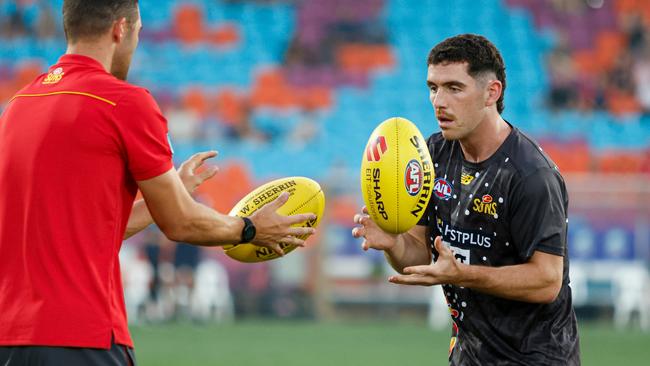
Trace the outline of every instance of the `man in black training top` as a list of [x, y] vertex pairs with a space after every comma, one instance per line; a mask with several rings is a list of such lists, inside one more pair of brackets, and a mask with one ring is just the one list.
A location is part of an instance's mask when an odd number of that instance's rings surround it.
[[433, 195], [426, 214], [418, 225], [404, 234], [394, 235], [383, 232], [364, 212], [355, 216], [354, 237], [365, 237], [363, 248], [383, 250], [389, 262], [400, 274], [388, 279], [393, 283], [411, 285], [442, 285], [453, 321], [453, 327], [449, 358], [451, 365], [580, 365], [577, 325], [568, 284], [567, 217], [568, 197], [563, 179], [556, 166], [536, 143], [501, 117], [506, 80], [503, 60], [495, 46], [482, 36], [466, 34], [446, 39], [432, 49], [428, 57], [427, 85], [441, 132], [433, 134], [428, 140], [436, 175]]

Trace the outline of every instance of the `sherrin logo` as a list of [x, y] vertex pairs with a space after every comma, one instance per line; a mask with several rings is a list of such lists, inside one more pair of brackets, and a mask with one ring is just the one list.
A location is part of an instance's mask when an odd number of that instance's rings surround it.
[[452, 195], [452, 191], [453, 191], [452, 187], [448, 182], [448, 181], [442, 178], [436, 178], [435, 181], [434, 187], [434, 191], [437, 197], [443, 200], [448, 200]]
[[420, 164], [417, 160], [413, 159], [408, 162], [405, 173], [405, 187], [409, 195], [413, 196], [417, 195], [420, 191], [422, 186], [423, 180], [423, 175], [422, 168]]
[[388, 148], [385, 137], [380, 135], [373, 141], [368, 144], [366, 151], [366, 157], [368, 161], [373, 161], [377, 162], [381, 160], [382, 155], [388, 151]]
[[64, 74], [62, 67], [58, 67], [55, 69], [46, 76], [42, 83], [43, 85], [55, 84], [59, 82], [61, 80], [65, 73]]

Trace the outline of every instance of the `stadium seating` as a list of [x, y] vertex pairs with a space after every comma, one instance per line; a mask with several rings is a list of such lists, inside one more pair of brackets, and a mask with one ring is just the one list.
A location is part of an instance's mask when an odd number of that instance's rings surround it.
[[[188, 3], [165, 0], [154, 3], [142, 2], [141, 9], [145, 30], [131, 73], [133, 81], [147, 86], [155, 93], [167, 92], [204, 118], [214, 116], [225, 125], [243, 117], [242, 103], [250, 103], [254, 120], [264, 114], [265, 125], [284, 126], [285, 110], [320, 110], [319, 134], [328, 138], [327, 148], [336, 147], [333, 151], [314, 151], [306, 154], [324, 163], [337, 159], [350, 162], [349, 168], [354, 171], [358, 161], [348, 159], [355, 154], [371, 127], [390, 115], [402, 115], [413, 119], [426, 135], [434, 130], [433, 118], [423, 84], [425, 56], [432, 44], [449, 35], [464, 32], [482, 33], [492, 39], [502, 51], [509, 71], [505, 116], [513, 123], [536, 137], [549, 141], [560, 141], [568, 137], [588, 143], [571, 152], [577, 156], [560, 164], [565, 171], [612, 170], [596, 159], [604, 152], [619, 151], [625, 156], [634, 155], [636, 160], [643, 160], [650, 136], [647, 118], [639, 118], [640, 107], [633, 95], [608, 92], [607, 106], [613, 114], [560, 112], [549, 115], [544, 102], [548, 81], [543, 58], [555, 42], [552, 30], [568, 28], [570, 41], [575, 49], [573, 57], [581, 73], [592, 75], [611, 69], [625, 43], [616, 21], [615, 15], [636, 12], [650, 14], [642, 1], [622, 0], [606, 4], [608, 11], [592, 11], [585, 17], [564, 15], [542, 1], [516, 0], [484, 0], [479, 7], [470, 1], [445, 2], [396, 0], [388, 1], [363, 0], [354, 6], [338, 1], [325, 4], [313, 0], [298, 6], [289, 3], [192, 1]], [[12, 79], [0, 82], [0, 97], [5, 101], [22, 85], [55, 60], [64, 49], [60, 33], [58, 37], [42, 40], [28, 36], [9, 39], [0, 51], [0, 65]], [[379, 40], [344, 42], [334, 48], [329, 63], [314, 65], [283, 65], [293, 38], [306, 44], [323, 42], [331, 31], [331, 25], [340, 21], [387, 35], [386, 43]], [[243, 159], [253, 162], [251, 169], [258, 178], [283, 173], [274, 166], [272, 171], [248, 154]], [[41, 9], [33, 5], [25, 11], [25, 23], [36, 23]], [[615, 133], [616, 139], [600, 132], [617, 130], [622, 115], [630, 127]], [[237, 90], [238, 100], [222, 90]], [[237, 146], [228, 142], [214, 141], [215, 145]], [[343, 16], [333, 11], [347, 5]], [[272, 141], [263, 150], [276, 149]], [[633, 164], [639, 172], [644, 164]], [[327, 171], [313, 171], [318, 177]], [[506, 20], [506, 28], [496, 26]], [[240, 149], [236, 152], [245, 154], [249, 149]], [[271, 107], [276, 113], [265, 113]], [[14, 8], [5, 6], [4, 13]], [[284, 144], [280, 149], [292, 149]], [[180, 150], [191, 151], [192, 146]]]
[[[636, 13], [650, 25], [650, 2], [643, 0], [606, 0], [602, 9], [589, 9], [582, 15], [555, 8], [549, 0], [354, 0], [255, 1], [248, 0], [139, 1], [144, 27], [130, 73], [130, 81], [151, 89], [172, 124], [190, 121], [196, 125], [170, 128], [177, 162], [200, 150], [219, 150], [220, 173], [198, 190], [200, 198], [223, 213], [259, 183], [282, 176], [299, 175], [318, 179], [328, 191], [328, 223], [322, 227], [332, 255], [341, 260], [335, 268], [368, 275], [384, 261], [378, 253], [359, 255], [358, 242], [350, 237], [351, 217], [358, 208], [358, 172], [362, 150], [371, 131], [381, 121], [396, 114], [413, 120], [426, 137], [437, 130], [425, 83], [427, 54], [433, 45], [448, 36], [471, 32], [486, 35], [501, 51], [508, 69], [504, 118], [537, 139], [565, 176], [573, 176], [568, 185], [589, 187], [571, 203], [604, 200], [613, 204], [626, 204], [647, 217], [647, 208], [642, 201], [649, 195], [599, 196], [588, 189], [597, 185], [616, 186], [620, 177], [630, 176], [627, 186], [650, 175], [650, 113], [629, 90], [606, 89], [602, 96], [593, 91], [600, 77], [620, 66], [621, 56], [629, 47], [621, 18]], [[23, 33], [0, 34], [0, 112], [14, 93], [53, 63], [65, 50], [60, 11], [63, 0], [30, 3], [20, 14], [25, 29]], [[569, 231], [572, 258], [577, 258], [575, 288], [581, 304], [593, 300], [586, 264], [597, 261], [650, 259], [650, 253], [626, 246], [623, 251], [607, 250], [607, 240], [622, 230], [628, 238], [645, 232], [630, 225], [634, 214], [604, 224], [587, 209], [579, 207]], [[552, 108], [547, 98], [554, 79], [546, 58], [565, 41], [568, 45], [569, 58], [575, 67], [576, 83], [592, 92], [588, 107]], [[59, 32], [37, 37], [33, 29], [45, 11], [54, 13]], [[209, 291], [198, 300], [202, 314], [211, 306], [222, 310], [226, 320], [233, 308], [229, 302], [217, 304]], [[0, 25], [17, 12], [20, 1], [0, 1]], [[130, 307], [141, 305], [142, 292], [126, 293]], [[591, 182], [588, 173], [608, 174], [607, 182]], [[623, 325], [629, 314], [629, 309], [617, 309], [617, 319]], [[633, 297], [628, 308], [645, 311], [639, 300]], [[178, 109], [192, 116], [172, 121]], [[136, 284], [141, 278], [136, 270], [128, 274]], [[216, 279], [216, 268], [201, 268]], [[647, 238], [637, 238], [629, 242], [647, 243]], [[616, 282], [616, 291], [623, 291], [623, 283]], [[649, 322], [648, 312], [643, 313], [646, 327]]]

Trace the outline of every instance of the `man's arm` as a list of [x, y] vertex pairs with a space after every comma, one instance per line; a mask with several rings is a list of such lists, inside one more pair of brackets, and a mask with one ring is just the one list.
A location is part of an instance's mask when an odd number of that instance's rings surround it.
[[[218, 152], [212, 151], [196, 153], [190, 158], [181, 164], [178, 170], [178, 174], [182, 181], [187, 191], [191, 194], [205, 181], [214, 176], [218, 172], [218, 167], [211, 167], [197, 174], [196, 170], [203, 165], [206, 160], [216, 156]], [[146, 228], [146, 227], [154, 222], [144, 200], [140, 199], [134, 203], [131, 214], [129, 218], [123, 239], [125, 240]]]
[[[236, 243], [240, 242], [243, 225], [243, 220], [238, 217], [230, 216], [219, 213], [193, 200], [182, 183], [176, 170], [172, 169], [154, 178], [137, 182], [153, 219], [162, 231], [170, 240], [199, 245], [211, 246]], [[262, 207], [249, 217], [256, 227], [257, 233], [251, 243], [273, 249], [279, 256], [284, 254], [280, 244], [303, 246], [304, 242], [297, 236], [310, 235], [316, 231], [312, 228], [290, 226], [315, 219], [315, 214], [300, 214], [289, 216], [280, 215], [275, 212], [288, 200], [289, 194], [284, 192], [278, 198]]]
[[423, 265], [404, 268], [404, 275], [393, 276], [388, 280], [396, 284], [416, 285], [425, 285], [450, 284], [474, 289], [491, 295], [514, 300], [535, 303], [549, 303], [554, 301], [558, 295], [562, 284], [563, 276], [563, 257], [546, 253], [536, 250], [529, 261], [523, 264], [498, 267], [493, 267], [461, 264], [455, 260], [452, 250], [442, 243], [441, 238], [437, 237], [435, 241], [435, 246], [439, 254], [438, 260], [433, 265]]
[[143, 230], [148, 226], [153, 223], [153, 219], [150, 214], [143, 198], [134, 203], [131, 213], [128, 220], [126, 229], [124, 234], [123, 241]]

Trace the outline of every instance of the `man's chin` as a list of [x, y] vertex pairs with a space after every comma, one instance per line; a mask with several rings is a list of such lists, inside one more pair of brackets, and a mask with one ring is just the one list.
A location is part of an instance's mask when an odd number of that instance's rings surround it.
[[451, 130], [447, 129], [441, 129], [441, 131], [442, 135], [445, 140], [458, 140], [459, 138], [458, 134]]

